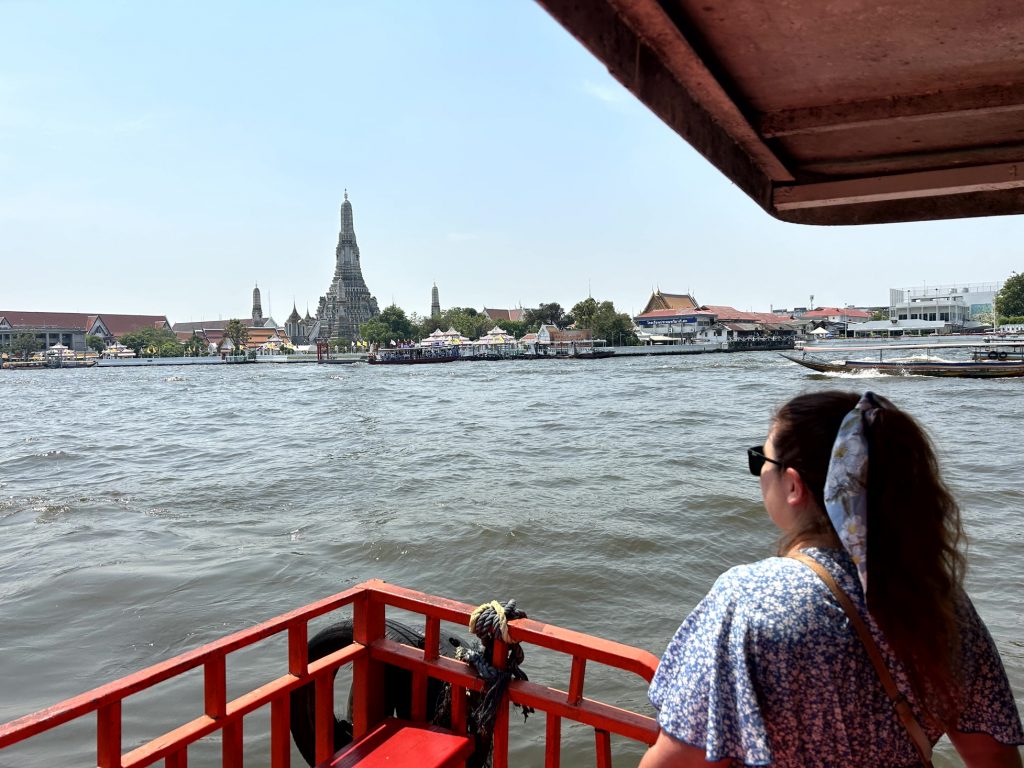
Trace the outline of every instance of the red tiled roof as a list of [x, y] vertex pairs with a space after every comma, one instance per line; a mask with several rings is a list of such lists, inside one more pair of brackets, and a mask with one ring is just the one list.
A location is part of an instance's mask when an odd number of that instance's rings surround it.
[[826, 307], [802, 313], [802, 317], [807, 318], [822, 318], [835, 315], [853, 318], [870, 318], [872, 313], [852, 308], [847, 308], [843, 309], [831, 307], [831, 308]]
[[13, 327], [40, 328], [72, 328], [86, 330], [90, 319], [89, 315], [82, 313], [40, 312], [6, 311], [0, 310], [0, 317], [5, 317]]
[[144, 327], [171, 328], [166, 316], [46, 312], [0, 311], [0, 316], [5, 317], [13, 327], [48, 328], [75, 328], [88, 332], [98, 317], [112, 334], [117, 337]]
[[207, 321], [195, 321], [175, 323], [171, 329], [177, 333], [207, 330], [222, 330], [230, 320], [209, 320]]
[[484, 308], [482, 312], [492, 320], [505, 320], [517, 322], [522, 320], [525, 312], [523, 309], [504, 309]]
[[717, 315], [719, 321], [722, 323], [732, 321], [766, 323], [776, 323], [789, 319], [774, 313], [768, 312], [746, 312], [727, 305], [702, 305], [700, 309], [710, 311]]
[[113, 336], [118, 337], [145, 328], [165, 328], [170, 329], [171, 325], [166, 316], [110, 314], [102, 313], [99, 317]]

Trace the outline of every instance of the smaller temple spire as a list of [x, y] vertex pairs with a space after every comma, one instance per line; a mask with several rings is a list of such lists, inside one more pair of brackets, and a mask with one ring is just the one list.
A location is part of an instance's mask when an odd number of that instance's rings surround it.
[[252, 298], [252, 321], [254, 326], [261, 325], [263, 319], [260, 291], [257, 283], [254, 288]]

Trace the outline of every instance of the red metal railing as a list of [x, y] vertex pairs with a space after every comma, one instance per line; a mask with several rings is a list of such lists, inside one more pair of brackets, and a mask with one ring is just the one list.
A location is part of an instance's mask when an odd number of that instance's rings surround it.
[[[349, 662], [353, 668], [353, 733], [357, 739], [384, 718], [383, 678], [385, 663], [412, 671], [413, 721], [426, 722], [427, 678], [435, 678], [452, 684], [452, 730], [466, 732], [465, 690], [482, 690], [482, 683], [465, 663], [439, 656], [440, 621], [466, 625], [474, 607], [374, 580], [229, 636], [63, 702], [0, 726], [0, 750], [73, 720], [97, 713], [97, 767], [102, 768], [143, 768], [164, 759], [166, 768], [185, 768], [189, 745], [212, 733], [221, 732], [223, 767], [242, 766], [244, 717], [270, 704], [270, 765], [274, 768], [290, 768], [290, 693], [313, 680], [315, 688], [316, 763], [328, 760], [334, 752], [334, 673]], [[642, 650], [523, 618], [509, 623], [510, 639], [572, 656], [567, 692], [526, 681], [512, 681], [496, 720], [493, 737], [495, 768], [508, 768], [508, 700], [546, 713], [545, 766], [552, 768], [559, 766], [561, 725], [563, 719], [583, 723], [595, 729], [596, 766], [611, 766], [611, 733], [651, 745], [658, 735], [654, 719], [584, 697], [584, 681], [588, 661], [635, 673], [649, 682], [657, 667], [657, 658]], [[122, 751], [122, 703], [125, 698], [202, 665], [204, 672], [204, 714], [126, 753]], [[287, 631], [288, 645], [288, 673], [237, 698], [227, 701], [226, 661], [228, 654]], [[354, 644], [312, 662], [308, 658], [308, 621], [348, 605], [354, 609]], [[385, 639], [385, 610], [388, 606], [424, 615], [425, 651]], [[504, 663], [508, 648], [499, 638], [494, 647], [494, 664]]]

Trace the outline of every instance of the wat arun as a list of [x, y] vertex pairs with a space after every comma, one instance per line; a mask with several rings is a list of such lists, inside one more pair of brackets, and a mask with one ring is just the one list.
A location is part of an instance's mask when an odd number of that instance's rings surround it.
[[319, 339], [345, 338], [351, 340], [359, 339], [359, 326], [379, 314], [377, 301], [370, 293], [361, 274], [360, 256], [353, 225], [353, 213], [346, 189], [341, 209], [341, 226], [337, 248], [335, 272], [326, 294], [320, 297], [317, 315], [319, 323]]

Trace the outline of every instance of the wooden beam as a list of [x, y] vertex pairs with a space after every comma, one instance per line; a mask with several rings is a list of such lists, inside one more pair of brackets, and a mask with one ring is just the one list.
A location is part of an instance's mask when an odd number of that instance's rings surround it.
[[996, 86], [986, 86], [959, 90], [910, 95], [787, 110], [764, 114], [757, 123], [761, 135], [766, 138], [816, 134], [879, 126], [889, 124], [902, 124], [965, 117], [1024, 112], [1024, 84], [1015, 83]]
[[[766, 210], [770, 209], [773, 178], [726, 132], [712, 114], [692, 96], [660, 59], [658, 54], [627, 23], [620, 12], [605, 3], [582, 3], [577, 0], [537, 0], [541, 5], [597, 58], [607, 66], [610, 73], [674, 131]], [[793, 177], [787, 172], [776, 181], [789, 181]]]
[[668, 15], [660, 4], [651, 0], [608, 0], [639, 39], [645, 44], [698, 105], [709, 113], [733, 140], [746, 151], [768, 176], [777, 181], [793, 180], [788, 170], [758, 134], [729, 95], [686, 39], [683, 33]]
[[843, 178], [877, 176], [895, 173], [908, 173], [946, 168], [983, 166], [1024, 161], [1024, 143], [1017, 142], [987, 146], [969, 146], [961, 148], [909, 153], [898, 153], [850, 158], [819, 158], [802, 160], [799, 165], [800, 174], [813, 174]]
[[1024, 188], [1024, 163], [1008, 163], [993, 165], [932, 171], [831, 182], [776, 187], [773, 195], [774, 207], [779, 211], [830, 207], [868, 203], [1008, 190]]

